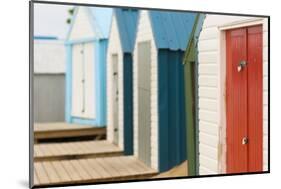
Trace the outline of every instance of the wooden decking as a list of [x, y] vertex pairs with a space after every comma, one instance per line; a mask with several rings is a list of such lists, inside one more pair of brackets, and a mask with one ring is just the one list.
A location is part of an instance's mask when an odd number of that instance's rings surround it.
[[34, 139], [36, 144], [39, 140], [46, 139], [66, 138], [91, 136], [96, 139], [100, 139], [105, 138], [106, 131], [104, 127], [97, 127], [81, 125], [64, 123], [35, 123], [34, 126]]
[[88, 183], [109, 181], [118, 180], [123, 180], [138, 179], [149, 178], [157, 174], [157, 172], [147, 166], [136, 158], [132, 156], [120, 156], [116, 157], [94, 158], [88, 158], [72, 160], [47, 161], [39, 162], [34, 162], [34, 186], [45, 186], [58, 185], [80, 183]]
[[70, 142], [51, 143], [39, 144], [35, 144], [34, 147], [34, 161], [47, 161], [67, 159], [83, 158], [98, 157], [118, 156], [123, 154], [121, 149], [115, 145], [105, 140], [100, 140], [102, 141], [92, 141]]

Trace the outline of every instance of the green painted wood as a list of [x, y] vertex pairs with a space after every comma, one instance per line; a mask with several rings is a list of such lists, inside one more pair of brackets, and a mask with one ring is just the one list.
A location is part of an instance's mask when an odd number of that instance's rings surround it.
[[196, 101], [197, 89], [196, 90], [197, 84], [197, 76], [196, 72], [197, 56], [197, 39], [201, 30], [204, 15], [200, 14], [197, 14], [193, 28], [191, 37], [186, 50], [184, 60], [184, 67], [185, 101], [185, 110], [186, 116], [187, 144], [187, 148], [188, 170], [188, 176], [195, 176], [197, 173], [197, 165], [198, 167], [197, 156], [198, 152], [197, 148], [198, 142], [197, 138], [196, 119], [196, 105], [197, 105]]
[[188, 175], [193, 177], [196, 173], [196, 142], [195, 121], [195, 110], [194, 83], [194, 72], [193, 74], [194, 66], [194, 59], [193, 59], [195, 51], [193, 49], [190, 55], [186, 61], [188, 61], [185, 65], [184, 69], [185, 91], [185, 99], [186, 117], [187, 117], [186, 121], [187, 131], [187, 149], [188, 169]]

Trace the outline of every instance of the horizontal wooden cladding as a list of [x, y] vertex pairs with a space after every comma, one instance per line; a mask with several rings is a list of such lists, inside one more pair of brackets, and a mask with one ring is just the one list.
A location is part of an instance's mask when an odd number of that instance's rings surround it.
[[217, 76], [207, 75], [200, 75], [198, 78], [199, 86], [213, 87], [217, 87], [218, 83]]
[[215, 99], [216, 101], [217, 97], [217, 88], [211, 87], [199, 87], [199, 97], [202, 98]]
[[35, 144], [34, 147], [34, 161], [50, 161], [68, 159], [82, 158], [97, 157], [101, 157], [116, 156], [121, 155], [123, 154], [121, 149], [115, 145], [106, 141], [86, 141], [82, 142], [71, 142], [57, 143], [39, 144]]
[[218, 166], [218, 161], [215, 159], [207, 157], [203, 155], [200, 155], [199, 158], [200, 165], [204, 166], [205, 167], [210, 170], [215, 172], [217, 170]]
[[264, 61], [263, 66], [263, 76], [266, 77], [268, 76], [268, 66], [269, 66], [267, 61]]
[[199, 126], [200, 124], [199, 132], [203, 132], [205, 133], [213, 136], [218, 137], [219, 128], [217, 124], [211, 123], [201, 120], [199, 120]]
[[204, 110], [200, 110], [199, 108], [199, 120], [204, 120], [204, 121], [216, 124], [218, 123], [218, 113], [216, 112]]
[[215, 137], [217, 137], [216, 134], [213, 135], [205, 132], [201, 130], [199, 133], [200, 143], [201, 144], [211, 147], [216, 149], [218, 144], [218, 139]]
[[201, 39], [199, 40], [214, 39], [219, 37], [219, 31], [217, 27], [207, 27], [209, 28], [204, 28], [201, 32], [199, 38]]
[[213, 111], [217, 112], [218, 108], [218, 105], [217, 100], [211, 99], [207, 99], [201, 98], [203, 99], [199, 99], [199, 109], [211, 111]]
[[267, 47], [263, 47], [263, 62], [268, 62], [268, 47], [266, 46]]
[[268, 120], [268, 107], [269, 106], [265, 105], [263, 107], [263, 118], [264, 120]]
[[269, 77], [265, 76], [263, 78], [263, 91], [266, 92], [268, 91], [268, 78]]
[[210, 158], [214, 160], [216, 160], [218, 152], [218, 148], [216, 147], [211, 146], [206, 144], [201, 143], [199, 144], [200, 148], [200, 155], [202, 155], [206, 157]]
[[215, 39], [208, 39], [200, 40], [200, 44], [199, 42], [198, 47], [199, 52], [210, 51], [217, 51], [220, 43], [218, 38], [213, 38]]
[[57, 161], [47, 162], [34, 162], [34, 186], [46, 186], [59, 185], [81, 183], [88, 183], [110, 181], [126, 180], [135, 179], [140, 179], [149, 178], [157, 174], [156, 171], [148, 167], [143, 163], [134, 157], [132, 156], [123, 156], [119, 157], [95, 158], [86, 159], [72, 160]]
[[209, 175], [216, 174], [218, 173], [214, 171], [207, 168], [203, 166], [201, 166], [200, 165], [199, 170], [200, 175]]
[[213, 64], [199, 64], [199, 69], [198, 71], [200, 75], [205, 75], [203, 74], [208, 75], [216, 75], [218, 74], [218, 70], [217, 65]]
[[199, 64], [206, 64], [211, 63], [216, 64], [218, 60], [218, 53], [215, 51], [203, 52], [199, 51], [199, 55], [198, 57], [199, 61], [198, 59]]

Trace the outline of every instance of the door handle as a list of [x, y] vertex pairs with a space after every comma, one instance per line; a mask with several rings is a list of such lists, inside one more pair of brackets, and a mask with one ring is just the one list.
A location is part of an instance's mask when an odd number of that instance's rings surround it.
[[237, 67], [237, 71], [239, 72], [242, 71], [243, 68], [246, 67], [247, 63], [245, 60], [244, 60], [240, 61], [240, 62]]
[[114, 128], [114, 132], [117, 132], [119, 130], [116, 128]]
[[248, 137], [243, 137], [242, 141], [242, 145], [248, 144], [249, 140]]

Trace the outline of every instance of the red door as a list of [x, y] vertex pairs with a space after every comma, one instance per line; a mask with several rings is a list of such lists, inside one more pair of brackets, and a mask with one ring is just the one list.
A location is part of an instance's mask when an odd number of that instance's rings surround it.
[[227, 60], [226, 71], [226, 106], [227, 126], [226, 130], [227, 136], [227, 173], [234, 173], [249, 172], [262, 171], [262, 111], [262, 63], [262, 26], [254, 26], [250, 27], [231, 30], [226, 32], [226, 56]]

